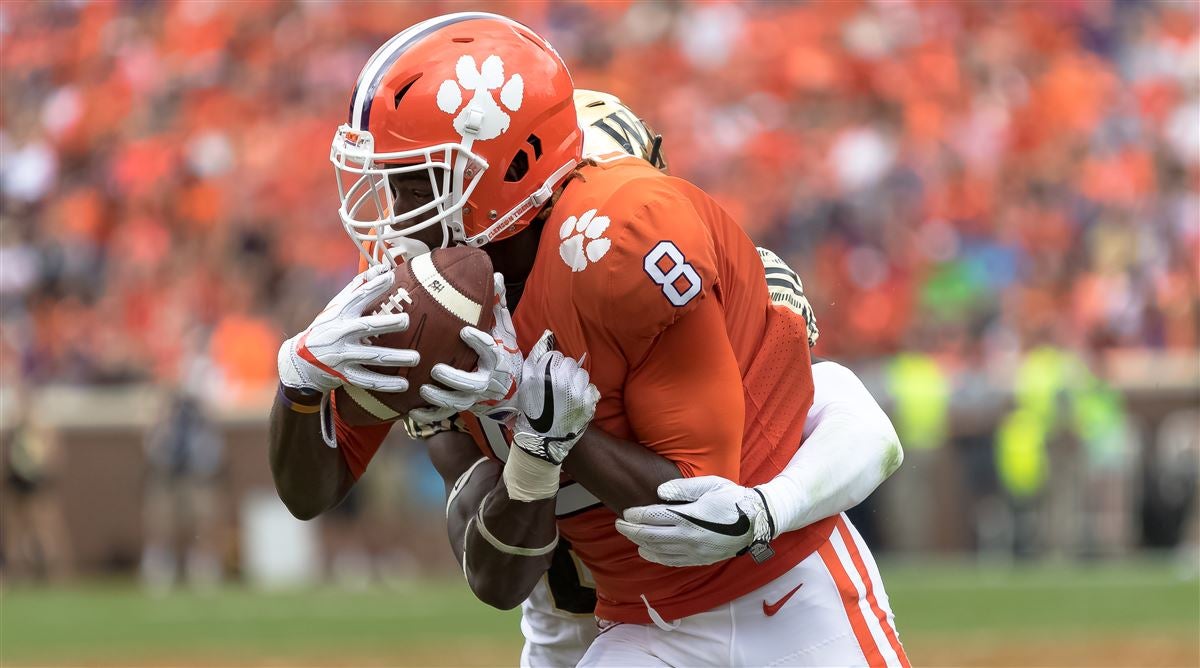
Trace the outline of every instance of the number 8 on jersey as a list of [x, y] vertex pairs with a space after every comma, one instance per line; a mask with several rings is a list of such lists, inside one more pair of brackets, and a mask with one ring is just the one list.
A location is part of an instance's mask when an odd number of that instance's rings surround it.
[[[664, 240], [659, 242], [644, 258], [643, 269], [652, 281], [661, 287], [666, 298], [676, 307], [683, 307], [702, 291], [702, 279], [691, 264], [687, 263], [683, 254], [673, 242]], [[681, 279], [685, 279], [685, 285], [680, 285]]]

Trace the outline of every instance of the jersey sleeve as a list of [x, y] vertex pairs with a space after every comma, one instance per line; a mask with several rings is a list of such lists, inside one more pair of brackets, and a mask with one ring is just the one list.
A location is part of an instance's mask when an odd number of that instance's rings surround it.
[[603, 282], [588, 292], [602, 296], [592, 309], [592, 323], [605, 329], [615, 338], [631, 363], [639, 362], [659, 334], [711, 297], [717, 282], [717, 261], [714, 241], [691, 201], [663, 179], [641, 179], [625, 186], [609, 201], [611, 214], [601, 211], [596, 214], [610, 216], [611, 257], [596, 264], [605, 271], [592, 273], [588, 280]]
[[654, 342], [643, 361], [632, 371], [625, 387], [624, 402], [627, 415], [638, 442], [676, 464], [684, 476], [717, 475], [736, 481], [740, 478], [741, 443], [745, 410], [740, 371], [724, 326], [724, 315], [716, 300], [708, 299], [702, 301], [665, 330]]
[[331, 395], [332, 411], [334, 422], [338, 449], [356, 480], [364, 473], [369, 463], [390, 431], [394, 422], [368, 426], [352, 426], [345, 423], [341, 418], [336, 409], [335, 395]]

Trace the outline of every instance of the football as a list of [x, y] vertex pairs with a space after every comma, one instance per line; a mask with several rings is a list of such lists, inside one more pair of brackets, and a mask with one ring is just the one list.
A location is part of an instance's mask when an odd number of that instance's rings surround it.
[[366, 366], [368, 370], [404, 376], [409, 380], [409, 389], [402, 393], [383, 393], [345, 385], [335, 391], [334, 400], [338, 414], [347, 425], [360, 426], [391, 422], [404, 417], [411, 409], [426, 406], [418, 391], [421, 385], [431, 381], [430, 371], [437, 363], [446, 363], [464, 370], [474, 370], [479, 356], [459, 338], [461, 329], [469, 325], [487, 331], [493, 326], [494, 284], [491, 261], [484, 251], [463, 246], [434, 250], [393, 268], [392, 290], [367, 307], [367, 312], [378, 314], [403, 312], [409, 314], [410, 322], [407, 330], [368, 339], [371, 344], [403, 349], [413, 349], [420, 353], [420, 365], [411, 368]]

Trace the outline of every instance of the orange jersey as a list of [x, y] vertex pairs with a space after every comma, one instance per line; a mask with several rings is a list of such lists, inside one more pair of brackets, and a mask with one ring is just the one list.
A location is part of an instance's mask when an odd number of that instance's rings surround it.
[[[813, 393], [806, 320], [793, 309], [772, 306], [758, 253], [739, 226], [702, 191], [685, 181], [664, 175], [641, 160], [627, 159], [586, 167], [568, 184], [543, 229], [536, 260], [513, 318], [522, 350], [528, 350], [546, 328], [555, 332], [559, 350], [583, 362], [602, 395], [592, 425], [617, 437], [638, 442], [675, 463], [685, 476], [719, 475], [749, 486], [764, 483], [780, 472], [798, 449]], [[597, 616], [615, 621], [650, 623], [643, 597], [667, 620], [695, 614], [735, 599], [779, 577], [819, 547], [833, 530], [833, 518], [782, 535], [772, 543], [777, 555], [760, 566], [747, 555], [706, 567], [672, 568], [641, 560], [634, 544], [614, 530], [615, 515], [579, 485], [566, 480], [556, 498], [560, 532], [592, 575], [597, 589]], [[352, 429], [335, 419], [339, 446], [356, 477], [363, 471], [391, 425]], [[462, 414], [469, 431], [485, 452], [506, 459], [509, 435], [497, 422]]]
[[[561, 351], [583, 362], [602, 395], [592, 425], [615, 436], [637, 442], [674, 462], [685, 476], [719, 475], [749, 486], [768, 481], [786, 465], [799, 446], [813, 391], [806, 322], [791, 309], [772, 307], [757, 250], [739, 226], [702, 191], [683, 180], [667, 176], [640, 160], [628, 159], [583, 168], [564, 190], [543, 230], [538, 255], [514, 316], [520, 346], [527, 351], [546, 328], [554, 332]], [[615, 513], [599, 505], [587, 510], [564, 506], [562, 497], [579, 497], [583, 492], [568, 484], [559, 492], [560, 531], [595, 578], [598, 600], [597, 615], [614, 621], [650, 622], [643, 595], [663, 617], [675, 619], [707, 610], [745, 594], [781, 575], [818, 547], [832, 529], [827, 521], [774, 540], [776, 557], [758, 566], [748, 555], [707, 567], [671, 568], [641, 560], [634, 545], [614, 529]], [[478, 422], [471, 432], [484, 441]]]

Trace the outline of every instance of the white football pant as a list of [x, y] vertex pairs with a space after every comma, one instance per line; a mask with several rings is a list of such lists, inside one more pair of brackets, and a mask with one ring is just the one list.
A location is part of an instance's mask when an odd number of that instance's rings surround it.
[[[843, 513], [827, 543], [778, 579], [738, 599], [705, 612], [662, 625], [615, 623], [599, 620], [599, 630], [583, 628], [586, 617], [569, 615], [553, 609], [548, 591], [541, 585], [523, 606], [522, 626], [526, 639], [521, 666], [677, 666], [883, 666], [909, 668], [878, 568], [867, 546]], [[591, 639], [591, 644], [580, 659], [579, 654]]]

